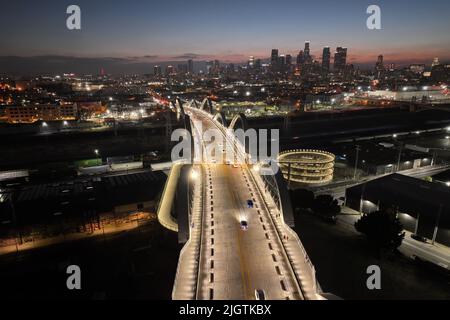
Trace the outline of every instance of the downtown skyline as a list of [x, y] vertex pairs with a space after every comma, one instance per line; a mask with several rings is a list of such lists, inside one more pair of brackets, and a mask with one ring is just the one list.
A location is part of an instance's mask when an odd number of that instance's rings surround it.
[[77, 1], [82, 11], [82, 31], [70, 31], [65, 28], [65, 10], [70, 2], [46, 0], [38, 4], [19, 1], [5, 3], [0, 18], [1, 28], [0, 35], [4, 39], [0, 56], [7, 57], [74, 57], [84, 59], [110, 59], [125, 63], [154, 63], [192, 59], [200, 61], [217, 59], [224, 62], [243, 63], [251, 56], [267, 60], [271, 48], [277, 48], [283, 53], [295, 55], [302, 49], [304, 41], [311, 41], [312, 53], [319, 60], [323, 47], [328, 46], [333, 50], [339, 46], [349, 47], [349, 64], [372, 64], [379, 54], [383, 54], [388, 62], [400, 64], [417, 63], [427, 63], [436, 56], [445, 61], [450, 58], [450, 38], [447, 33], [448, 25], [446, 14], [450, 8], [449, 1], [439, 0], [428, 3], [417, 1], [376, 1], [382, 11], [382, 30], [367, 30], [365, 23], [367, 18], [366, 9], [373, 1], [343, 1], [338, 4], [327, 0], [318, 4], [305, 1], [286, 1], [273, 2], [264, 0], [241, 3], [220, 0], [211, 2], [196, 0], [187, 4], [177, 0], [170, 0], [163, 3], [138, 1], [111, 4], [105, 1], [97, 1], [93, 3], [83, 0]]

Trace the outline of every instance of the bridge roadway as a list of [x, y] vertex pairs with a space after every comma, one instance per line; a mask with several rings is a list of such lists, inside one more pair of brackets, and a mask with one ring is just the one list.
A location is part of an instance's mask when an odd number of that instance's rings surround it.
[[[316, 293], [315, 275], [311, 264], [305, 257], [297, 236], [284, 224], [283, 219], [273, 202], [267, 201], [267, 196], [246, 164], [235, 166], [225, 164], [225, 155], [237, 147], [232, 143], [223, 144], [214, 142], [210, 144], [200, 141], [199, 135], [194, 135], [194, 141], [204, 152], [201, 162], [196, 169], [203, 184], [201, 218], [192, 216], [191, 233], [192, 237], [180, 256], [179, 269], [173, 295], [174, 299], [189, 299], [190, 285], [195, 288], [193, 298], [199, 300], [255, 300], [255, 290], [260, 289], [264, 290], [268, 299], [275, 300], [292, 299], [296, 300], [311, 299], [321, 299]], [[193, 125], [193, 130], [198, 133], [211, 129], [217, 129], [221, 126], [201, 111], [190, 110], [189, 114]], [[219, 152], [211, 156], [205, 151], [213, 143], [218, 147]], [[248, 231], [241, 230], [241, 220], [248, 221]], [[254, 201], [254, 208], [248, 208], [247, 203], [248, 199]], [[192, 258], [196, 247], [199, 251], [197, 260]], [[201, 242], [196, 244], [191, 241]]]

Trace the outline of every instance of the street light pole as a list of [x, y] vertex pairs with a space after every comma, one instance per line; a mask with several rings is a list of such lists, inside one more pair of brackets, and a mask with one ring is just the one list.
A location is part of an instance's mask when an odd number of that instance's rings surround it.
[[397, 172], [402, 171], [400, 170], [401, 160], [403, 149], [403, 144], [400, 144], [399, 149], [398, 161], [397, 166]]
[[356, 157], [355, 161], [354, 178], [352, 179], [356, 180], [357, 176], [357, 172], [359, 159], [359, 152], [361, 151], [361, 147], [358, 145], [356, 145]]

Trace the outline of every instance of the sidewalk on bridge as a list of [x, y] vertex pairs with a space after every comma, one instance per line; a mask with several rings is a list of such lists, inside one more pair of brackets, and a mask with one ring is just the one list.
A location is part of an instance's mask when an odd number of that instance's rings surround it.
[[[406, 235], [402, 245], [399, 249], [404, 255], [412, 258], [417, 257], [435, 264], [448, 270], [450, 270], [450, 248], [442, 244], [437, 243], [433, 244], [420, 242], [411, 238], [412, 233], [408, 231], [405, 231]], [[347, 207], [342, 207], [342, 214], [337, 217], [338, 222], [344, 227], [349, 228], [355, 231], [354, 225], [361, 217], [359, 212]]]

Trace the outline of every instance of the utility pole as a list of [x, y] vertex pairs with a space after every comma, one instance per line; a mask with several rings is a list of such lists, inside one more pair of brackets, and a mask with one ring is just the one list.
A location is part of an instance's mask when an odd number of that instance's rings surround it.
[[402, 171], [400, 170], [401, 160], [403, 149], [403, 143], [401, 143], [399, 147], [398, 163], [397, 164], [397, 172]]
[[358, 145], [356, 145], [356, 157], [355, 161], [354, 178], [352, 179], [356, 180], [357, 176], [357, 172], [359, 159], [359, 152], [361, 151], [361, 147]]
[[433, 234], [432, 244], [433, 246], [436, 242], [437, 237], [439, 229], [439, 225], [441, 217], [443, 210], [443, 205], [441, 204], [439, 208], [438, 214], [437, 217], [435, 226]]

